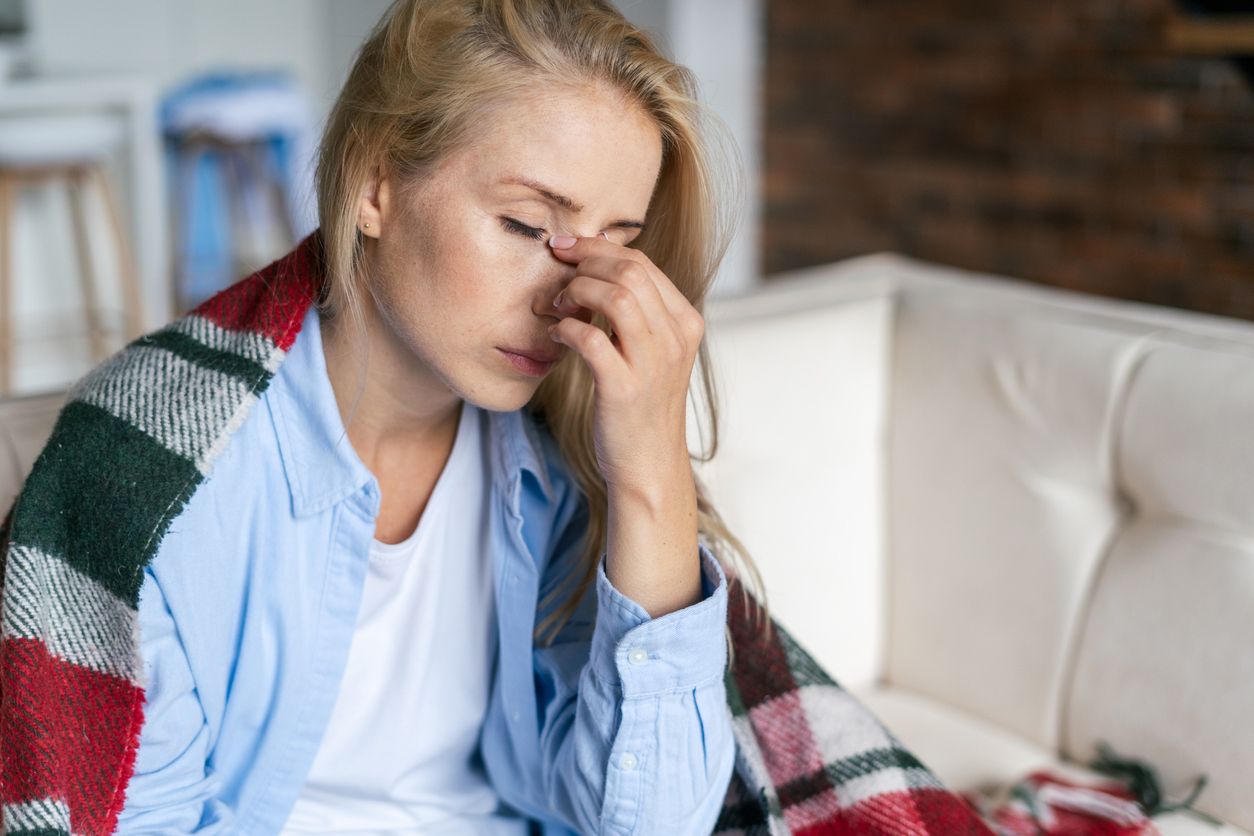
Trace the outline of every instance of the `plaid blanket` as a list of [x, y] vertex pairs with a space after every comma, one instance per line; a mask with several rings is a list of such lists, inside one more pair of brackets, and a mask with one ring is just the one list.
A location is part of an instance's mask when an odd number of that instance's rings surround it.
[[[0, 532], [3, 625], [0, 637], [0, 799], [3, 829], [10, 835], [113, 834], [134, 764], [145, 714], [137, 609], [143, 570], [159, 543], [279, 368], [322, 281], [321, 238], [316, 230], [287, 255], [221, 292], [180, 319], [131, 343], [75, 385]], [[735, 657], [726, 679], [737, 744], [737, 766], [715, 831], [724, 834], [989, 834], [966, 801], [951, 793], [860, 704], [826, 675], [778, 623], [764, 640], [744, 617], [745, 591], [729, 574], [729, 619]]]

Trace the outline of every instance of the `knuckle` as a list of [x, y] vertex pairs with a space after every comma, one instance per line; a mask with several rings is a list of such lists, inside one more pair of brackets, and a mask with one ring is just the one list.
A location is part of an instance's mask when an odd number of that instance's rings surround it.
[[627, 258], [644, 268], [652, 263], [647, 254], [638, 249], [633, 249], [629, 248], [627, 251]]
[[607, 304], [609, 308], [617, 314], [622, 315], [627, 315], [635, 308], [635, 297], [633, 293], [625, 289], [620, 288], [616, 288], [608, 294]]
[[678, 362], [685, 358], [687, 351], [686, 343], [682, 336], [676, 334], [675, 338], [667, 341], [668, 345], [667, 348], [669, 359], [673, 362]]
[[578, 337], [581, 347], [586, 348], [594, 344], [599, 331], [595, 326], [580, 321], [577, 323], [578, 333]]
[[634, 260], [627, 260], [619, 263], [617, 271], [617, 277], [619, 281], [628, 286], [635, 287], [640, 287], [649, 280], [646, 269], [641, 264]]
[[704, 336], [705, 326], [705, 319], [700, 313], [695, 311], [685, 317], [685, 324], [688, 332], [694, 339], [699, 341]]
[[593, 352], [600, 354], [612, 349], [612, 345], [609, 338], [604, 332], [599, 329], [592, 329], [592, 333], [589, 334], [587, 349], [590, 353]]

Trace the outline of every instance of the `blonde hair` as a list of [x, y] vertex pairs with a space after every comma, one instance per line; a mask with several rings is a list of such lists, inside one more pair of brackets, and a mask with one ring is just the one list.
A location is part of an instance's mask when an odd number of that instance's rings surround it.
[[[371, 292], [364, 269], [364, 249], [357, 225], [358, 201], [379, 165], [396, 176], [398, 184], [414, 183], [468, 139], [477, 122], [493, 104], [535, 88], [538, 80], [577, 87], [598, 83], [614, 89], [653, 118], [662, 133], [663, 157], [646, 228], [634, 241], [700, 312], [735, 225], [734, 202], [719, 191], [726, 182], [739, 186], [731, 166], [719, 171], [713, 145], [702, 126], [722, 128], [696, 101], [697, 84], [691, 71], [664, 58], [650, 37], [603, 0], [395, 0], [362, 45], [326, 123], [315, 175], [327, 279], [320, 305], [329, 317], [346, 313], [363, 328], [362, 292]], [[567, 599], [536, 626], [534, 640], [550, 644], [594, 580], [607, 529], [607, 492], [593, 449], [593, 378], [585, 364], [570, 356], [543, 379], [527, 408], [545, 422], [588, 503], [589, 523], [582, 551], [582, 575], [564, 580], [576, 586]], [[749, 579], [745, 604], [770, 628], [761, 576], [740, 540], [729, 531], [696, 474], [699, 533], [733, 580]], [[696, 460], [707, 463], [717, 452], [718, 404], [705, 340], [698, 357], [710, 425], [710, 449]], [[558, 585], [539, 603], [542, 610], [556, 603], [564, 585]], [[592, 322], [605, 330], [609, 323], [598, 313]]]

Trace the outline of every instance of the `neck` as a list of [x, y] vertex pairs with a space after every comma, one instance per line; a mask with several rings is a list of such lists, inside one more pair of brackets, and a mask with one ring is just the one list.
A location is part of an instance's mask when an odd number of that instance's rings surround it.
[[430, 371], [417, 360], [368, 301], [364, 306], [364, 334], [344, 315], [321, 319], [322, 341], [328, 375], [348, 437], [359, 457], [377, 477], [384, 470], [383, 463], [426, 457], [430, 451], [447, 449], [455, 436], [463, 401]]

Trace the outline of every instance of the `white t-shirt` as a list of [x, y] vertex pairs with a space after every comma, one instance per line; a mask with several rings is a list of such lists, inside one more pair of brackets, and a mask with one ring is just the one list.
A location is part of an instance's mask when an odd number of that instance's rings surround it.
[[527, 836], [526, 820], [497, 810], [498, 796], [486, 777], [477, 742], [487, 707], [496, 647], [496, 618], [486, 529], [490, 473], [486, 449], [488, 415], [464, 401], [453, 449], [412, 535], [397, 545], [373, 541], [360, 608], [342, 683], [330, 720], [304, 785], [281, 834], [331, 833], [355, 836], [412, 833], [451, 835]]

